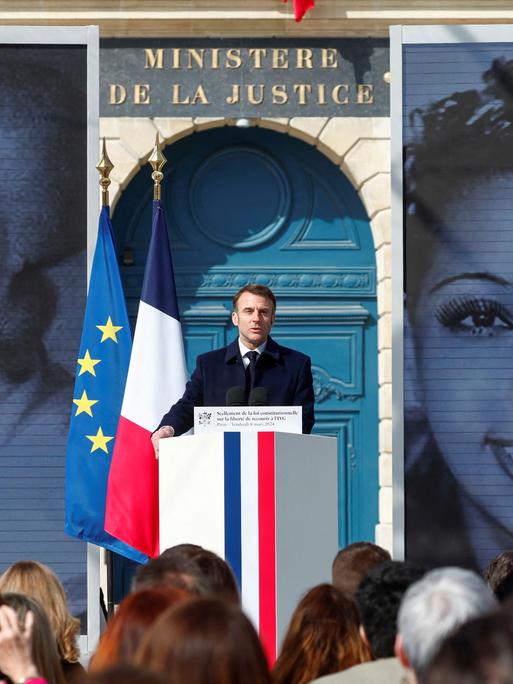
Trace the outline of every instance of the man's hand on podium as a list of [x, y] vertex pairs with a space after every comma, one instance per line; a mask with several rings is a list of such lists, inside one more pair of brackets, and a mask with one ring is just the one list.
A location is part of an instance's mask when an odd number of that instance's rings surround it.
[[162, 426], [152, 434], [151, 439], [155, 452], [155, 458], [158, 459], [159, 453], [159, 440], [162, 438], [166, 438], [173, 437], [175, 433], [174, 428], [170, 426]]

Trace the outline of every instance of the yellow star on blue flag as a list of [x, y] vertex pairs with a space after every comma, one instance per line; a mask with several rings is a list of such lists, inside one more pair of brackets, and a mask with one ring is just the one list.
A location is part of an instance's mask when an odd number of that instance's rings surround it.
[[77, 407], [75, 414], [77, 416], [84, 412], [92, 417], [93, 415], [91, 408], [94, 404], [98, 403], [98, 400], [89, 399], [87, 395], [86, 390], [84, 390], [81, 397], [78, 399], [73, 399], [73, 402]]
[[123, 329], [123, 326], [114, 325], [111, 319], [111, 316], [108, 316], [107, 322], [103, 325], [95, 325], [102, 333], [101, 342], [111, 339], [118, 344], [117, 335], [118, 332]]

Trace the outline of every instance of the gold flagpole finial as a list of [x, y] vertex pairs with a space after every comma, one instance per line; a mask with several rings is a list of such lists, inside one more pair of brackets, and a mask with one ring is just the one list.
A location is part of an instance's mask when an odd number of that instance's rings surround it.
[[114, 166], [108, 156], [106, 149], [106, 145], [105, 138], [103, 138], [102, 153], [101, 158], [96, 167], [100, 175], [100, 179], [99, 183], [102, 190], [102, 206], [109, 206], [109, 187], [111, 183], [109, 176]]
[[166, 164], [167, 160], [161, 151], [159, 145], [159, 135], [157, 132], [155, 146], [149, 158], [149, 162], [154, 170], [151, 176], [154, 182], [153, 199], [156, 200], [161, 200], [161, 183], [163, 179], [162, 167]]

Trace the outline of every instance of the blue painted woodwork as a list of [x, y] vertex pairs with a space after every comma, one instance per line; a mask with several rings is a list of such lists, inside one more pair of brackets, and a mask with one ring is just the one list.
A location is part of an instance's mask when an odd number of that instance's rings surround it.
[[[362, 539], [372, 539], [377, 518], [378, 484], [377, 345], [376, 281], [374, 247], [368, 219], [356, 192], [340, 170], [312, 146], [283, 134], [258, 128], [243, 130], [225, 127], [194, 134], [165, 149], [168, 163], [164, 169], [163, 200], [167, 210], [188, 364], [191, 371], [197, 354], [220, 346], [234, 339], [236, 332], [230, 321], [231, 295], [249, 281], [270, 285], [280, 301], [273, 335], [280, 342], [308, 353], [312, 358], [316, 396], [316, 433], [338, 436], [340, 448], [340, 545]], [[122, 257], [128, 265], [121, 267], [130, 315], [135, 317], [151, 224], [152, 185], [149, 168], [141, 170], [128, 185], [115, 210], [113, 220]]]

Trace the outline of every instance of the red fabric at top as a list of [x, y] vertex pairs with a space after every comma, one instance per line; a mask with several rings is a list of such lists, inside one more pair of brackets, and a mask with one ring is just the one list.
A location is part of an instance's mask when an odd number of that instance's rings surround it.
[[[300, 22], [306, 12], [311, 9], [315, 6], [315, 0], [294, 0], [295, 21]], [[288, 0], [283, 0], [286, 2]]]

